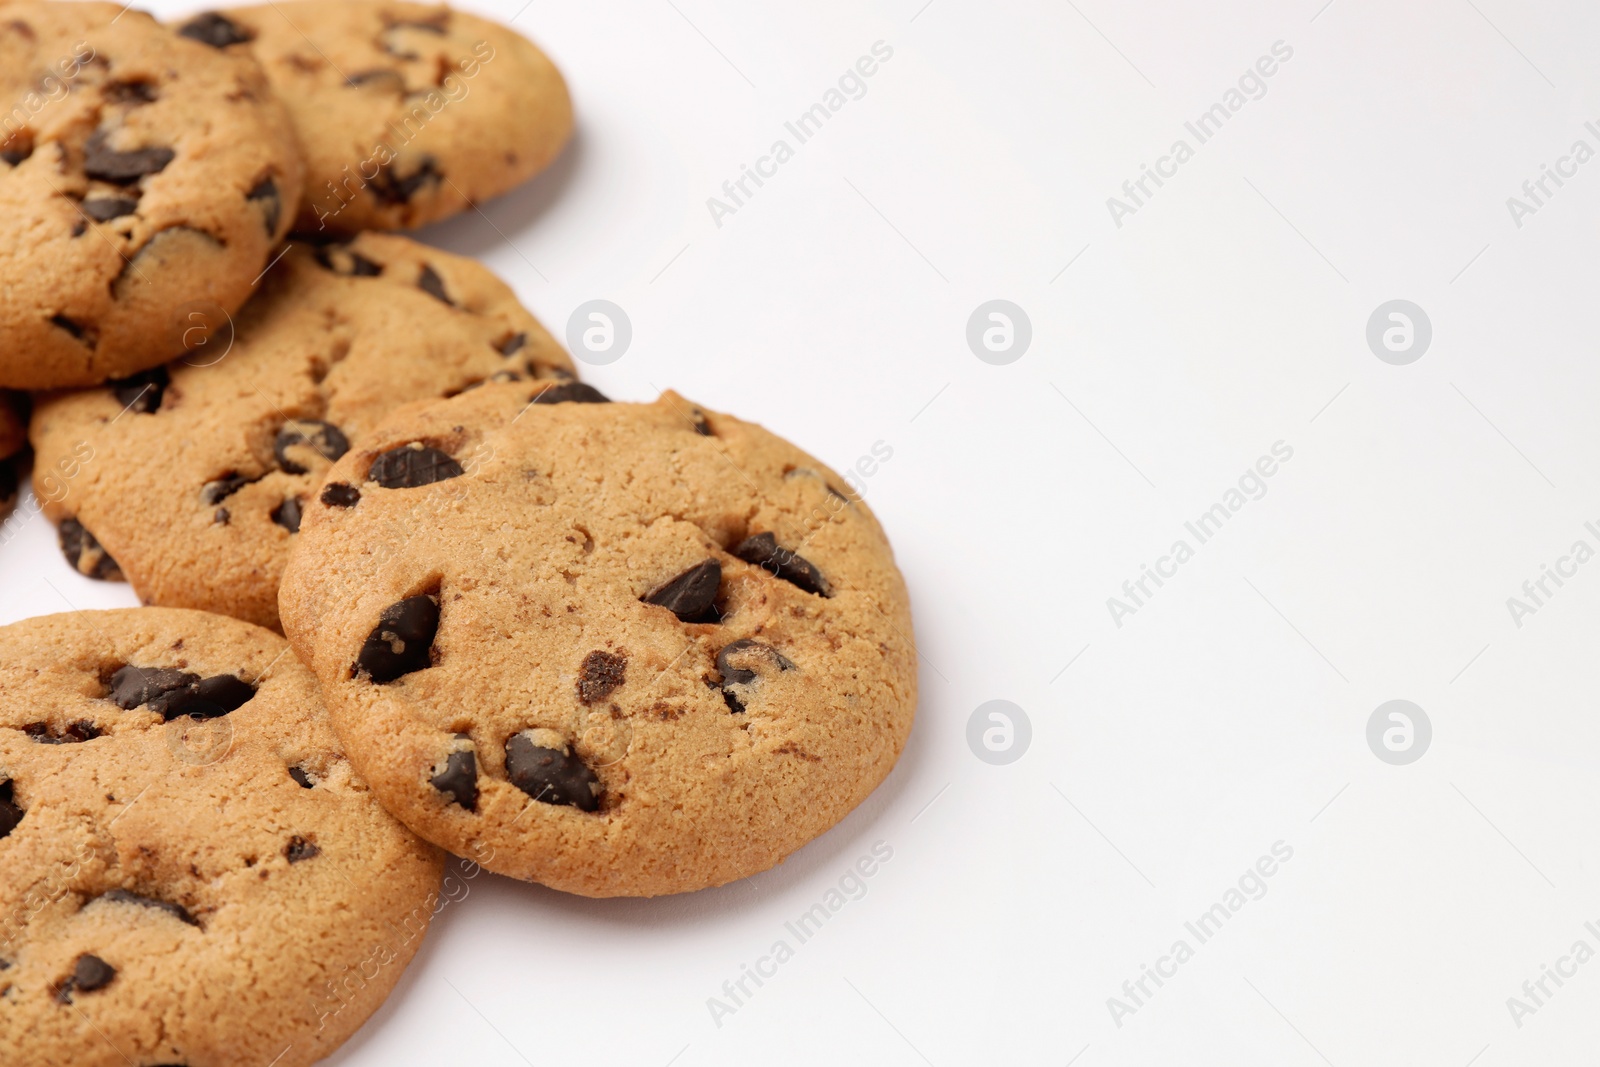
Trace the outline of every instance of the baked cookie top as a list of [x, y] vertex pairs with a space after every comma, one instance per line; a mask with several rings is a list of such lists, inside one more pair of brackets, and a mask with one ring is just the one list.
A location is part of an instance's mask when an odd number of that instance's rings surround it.
[[276, 635], [244, 623], [196, 612], [149, 608], [35, 618], [0, 629], [0, 1044], [7, 1062], [39, 1067], [124, 1067], [128, 1064], [310, 1064], [333, 1052], [378, 1006], [422, 941], [439, 889], [442, 857], [385, 813], [343, 755], [311, 676]]
[[229, 50], [253, 52], [292, 114], [310, 166], [307, 193], [296, 228], [303, 232], [351, 233], [358, 230], [409, 228], [437, 221], [505, 192], [544, 169], [557, 156], [573, 130], [572, 108], [565, 82], [552, 62], [533, 44], [505, 26], [446, 6], [377, 0], [294, 0], [199, 14], [180, 25], [182, 33]]
[[258, 295], [240, 311], [232, 331], [224, 329], [186, 359], [101, 389], [42, 397], [31, 430], [42, 473], [77, 458], [82, 464], [69, 493], [56, 499], [36, 485], [48, 516], [61, 522], [63, 550], [82, 574], [128, 578], [146, 603], [214, 611], [277, 629], [277, 583], [300, 521], [329, 466], [401, 403], [450, 395], [491, 379], [571, 377], [571, 360], [504, 283], [479, 264], [396, 236], [367, 233], [348, 245], [314, 247], [296, 242], [269, 272]]
[[282, 621], [296, 649], [317, 674], [351, 758], [391, 812], [426, 838], [498, 872], [588, 896], [651, 896], [714, 886], [767, 869], [841, 819], [887, 775], [907, 740], [916, 704], [916, 662], [906, 590], [878, 521], [819, 461], [757, 426], [697, 408], [670, 391], [650, 405], [566, 402], [602, 399], [587, 386], [492, 385], [450, 400], [400, 410], [332, 467], [319, 500], [310, 506], [281, 588]]
[[215, 306], [230, 314], [243, 303], [298, 210], [305, 172], [290, 121], [249, 55], [225, 55], [162, 27], [147, 15], [109, 3], [0, 2], [0, 216], [8, 221], [0, 230], [0, 385], [30, 389], [90, 385], [157, 365], [183, 351], [185, 307]]

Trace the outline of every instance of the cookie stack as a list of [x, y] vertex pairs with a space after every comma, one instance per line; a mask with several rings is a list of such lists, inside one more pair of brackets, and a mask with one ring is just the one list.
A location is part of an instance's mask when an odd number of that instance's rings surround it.
[[27, 1063], [314, 1063], [355, 1030], [393, 986], [437, 906], [443, 850], [493, 871], [591, 897], [652, 896], [715, 886], [768, 869], [849, 813], [888, 773], [906, 742], [915, 706], [915, 653], [905, 587], [876, 518], [825, 465], [759, 427], [664, 392], [653, 404], [608, 403], [504, 282], [476, 263], [385, 232], [444, 218], [524, 181], [550, 163], [572, 131], [571, 105], [559, 73], [538, 48], [506, 28], [444, 7], [371, 0], [285, 2], [200, 15], [173, 27], [110, 4], [0, 0], [0, 91], [19, 104], [0, 130], [0, 193], [16, 222], [0, 230], [0, 387], [32, 391], [31, 405], [0, 396], [0, 461], [16, 469], [29, 428], [36, 500], [58, 527], [66, 563], [89, 578], [130, 581], [147, 608], [40, 618], [0, 630], [0, 1039]]

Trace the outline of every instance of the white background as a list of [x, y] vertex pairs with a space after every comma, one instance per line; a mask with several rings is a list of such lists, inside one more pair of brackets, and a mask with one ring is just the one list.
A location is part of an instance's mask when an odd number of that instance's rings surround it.
[[[1518, 627], [1505, 602], [1600, 520], [1595, 322], [1600, 161], [1591, 162], [1518, 228], [1505, 202], [1600, 120], [1600, 8], [1548, 0], [1322, 0], [1131, 5], [1098, 0], [819, 0], [793, 5], [674, 0], [472, 5], [510, 19], [557, 58], [573, 87], [581, 133], [561, 163], [530, 186], [422, 237], [492, 264], [558, 335], [581, 302], [605, 297], [627, 310], [635, 335], [625, 357], [586, 376], [615, 398], [645, 400], [664, 387], [766, 425], [843, 470], [882, 440], [894, 454], [865, 485], [911, 586], [922, 662], [919, 720], [901, 765], [861, 810], [778, 869], [715, 891], [655, 901], [589, 901], [482, 875], [447, 909], [386, 1008], [332, 1061], [341, 1064], [1101, 1064], [1578, 1065], [1600, 1037], [1600, 962], [1589, 962], [1518, 1026], [1506, 1004], [1600, 920], [1600, 721], [1595, 717], [1600, 561], [1591, 562]], [[135, 602], [129, 589], [81, 580], [62, 563], [47, 522], [14, 517], [0, 558], [4, 618]], [[796, 157], [719, 228], [705, 205], [881, 39], [894, 56]], [[1279, 440], [1294, 456], [1143, 608], [1116, 626], [1106, 605]], [[1277, 40], [1294, 55], [1143, 207], [1116, 226], [1105, 201], [1156, 159]], [[893, 859], [719, 1027], [707, 1006], [879, 841]], [[1032, 319], [1032, 347], [1006, 367], [981, 363], [964, 339], [968, 315], [991, 298], [1014, 300]], [[1380, 362], [1364, 340], [1369, 314], [1396, 297], [1417, 302], [1433, 321], [1432, 347], [1407, 367]], [[1368, 750], [1365, 724], [1378, 704], [1399, 697], [1426, 709], [1434, 741], [1417, 763], [1391, 767]], [[1010, 766], [984, 764], [966, 743], [968, 716], [990, 699], [1015, 701], [1032, 720], [1032, 745]], [[1184, 930], [1280, 840], [1294, 854], [1206, 945]], [[1182, 937], [1196, 954], [1119, 1026], [1106, 1002]]]

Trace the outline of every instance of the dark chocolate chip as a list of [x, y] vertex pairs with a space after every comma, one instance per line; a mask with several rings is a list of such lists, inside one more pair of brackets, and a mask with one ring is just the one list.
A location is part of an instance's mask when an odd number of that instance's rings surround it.
[[720, 587], [722, 568], [716, 559], [707, 559], [680, 574], [643, 598], [645, 603], [664, 607], [670, 610], [681, 620], [686, 622], [715, 621], [714, 602]]
[[14, 802], [14, 782], [9, 779], [0, 780], [0, 840], [9, 835], [23, 819], [25, 812]]
[[304, 769], [298, 766], [290, 766], [288, 770], [289, 775], [300, 787], [308, 789], [313, 788], [314, 784]]
[[39, 722], [28, 724], [23, 727], [24, 733], [37, 743], [54, 745], [85, 742], [101, 736], [102, 732], [92, 723], [86, 720], [79, 720], [69, 724], [59, 731], [47, 723]]
[[535, 800], [546, 804], [572, 806], [587, 812], [595, 812], [599, 808], [601, 790], [598, 777], [575, 753], [539, 746], [525, 733], [518, 733], [509, 739], [506, 746], [506, 772], [510, 782]]
[[269, 176], [259, 181], [247, 194], [247, 201], [263, 203], [265, 228], [269, 236], [276, 236], [281, 219], [282, 207], [281, 196], [273, 178]]
[[444, 452], [417, 442], [389, 450], [376, 457], [368, 471], [368, 478], [384, 488], [393, 489], [421, 487], [465, 474], [461, 465]]
[[291, 864], [311, 859], [320, 854], [321, 851], [319, 847], [300, 836], [293, 836], [285, 850], [286, 857]]
[[256, 695], [255, 687], [235, 676], [223, 675], [201, 678], [197, 675], [169, 668], [141, 668], [129, 664], [112, 675], [110, 699], [125, 711], [144, 706], [169, 721], [184, 716], [200, 719], [216, 718], [236, 710]]
[[87, 231], [88, 223], [86, 219], [80, 217], [74, 221], [71, 234], [74, 238], [81, 236]]
[[201, 491], [201, 500], [204, 505], [215, 506], [236, 493], [244, 487], [260, 480], [265, 475], [258, 475], [253, 477], [241, 475], [236, 472], [229, 472], [205, 484]]
[[64, 556], [71, 566], [86, 577], [107, 581], [123, 581], [123, 575], [118, 564], [102, 547], [97, 540], [77, 519], [69, 517], [62, 520], [59, 530], [59, 543]]
[[126, 664], [112, 675], [109, 699], [122, 710], [131, 710], [156, 701], [169, 693], [187, 688], [198, 683], [199, 676], [171, 668], [143, 668]]
[[117, 218], [135, 214], [139, 205], [137, 200], [119, 197], [103, 197], [83, 201], [82, 208], [85, 214], [96, 222], [106, 222]]
[[418, 281], [418, 285], [421, 289], [447, 305], [454, 306], [454, 302], [447, 293], [442, 278], [432, 266], [425, 264], [422, 268]]
[[[281, 469], [290, 474], [306, 474], [309, 468], [291, 456], [289, 450], [308, 448], [327, 462], [337, 462], [349, 449], [349, 441], [340, 428], [328, 422], [317, 420], [291, 420], [279, 430], [274, 443], [274, 452]], [[301, 459], [309, 459], [309, 456], [302, 455]]]
[[183, 36], [220, 49], [254, 40], [255, 34], [217, 12], [205, 12], [191, 19], [179, 28], [178, 33]]
[[324, 505], [332, 507], [350, 508], [355, 506], [360, 500], [360, 491], [354, 487], [344, 483], [330, 483], [323, 488], [320, 498]]
[[144, 371], [126, 378], [110, 381], [109, 385], [119, 403], [130, 412], [136, 414], [155, 413], [161, 406], [165, 392], [170, 382], [170, 375], [164, 366]]
[[603, 699], [624, 683], [626, 656], [596, 650], [589, 653], [582, 662], [577, 688], [579, 699], [586, 705], [591, 705]]
[[500, 354], [507, 357], [514, 355], [525, 347], [527, 342], [527, 333], [518, 331], [495, 346]]
[[15, 141], [10, 143], [4, 148], [0, 148], [0, 160], [12, 166], [17, 166], [31, 156], [33, 150], [32, 141], [18, 145]]
[[830, 587], [818, 568], [799, 555], [778, 545], [774, 534], [767, 532], [747, 538], [732, 550], [733, 554], [742, 560], [760, 567], [808, 592], [826, 597], [831, 596]]
[[575, 382], [566, 382], [547, 386], [540, 392], [530, 397], [530, 404], [552, 404], [566, 402], [589, 403], [610, 403], [609, 399], [597, 389], [585, 383]]
[[158, 100], [157, 87], [149, 81], [131, 80], [109, 82], [104, 86], [102, 91], [108, 102], [119, 105], [132, 106], [141, 106]]
[[302, 519], [302, 504], [300, 498], [291, 497], [283, 500], [281, 504], [271, 512], [271, 518], [274, 523], [282, 527], [291, 533], [299, 533]]
[[85, 145], [84, 172], [88, 178], [120, 184], [131, 183], [147, 175], [159, 173], [176, 158], [174, 150], [164, 147], [149, 147], [124, 151], [117, 151], [106, 146], [106, 131], [100, 130], [92, 134]]
[[98, 331], [92, 327], [79, 322], [61, 314], [51, 316], [50, 322], [70, 335], [76, 340], [91, 349], [96, 347], [98, 340]]
[[703, 412], [698, 409], [694, 409], [691, 414], [691, 421], [694, 428], [697, 433], [702, 436], [715, 436]]
[[325, 268], [338, 274], [354, 277], [376, 277], [383, 274], [383, 266], [368, 258], [350, 250], [345, 245], [323, 248], [318, 248], [315, 253], [315, 258]]
[[57, 1001], [64, 1004], [71, 1003], [73, 992], [94, 992], [110, 984], [117, 974], [116, 970], [97, 956], [85, 954], [78, 957], [75, 963], [73, 973], [59, 983], [56, 994]]
[[731, 684], [746, 684], [755, 680], [758, 676], [756, 671], [735, 666], [731, 661], [732, 657], [750, 654], [757, 654], [772, 661], [782, 671], [793, 669], [794, 664], [771, 646], [749, 639], [741, 639], [723, 648], [716, 657], [716, 666], [723, 679], [724, 686]]
[[236, 710], [256, 696], [256, 687], [233, 675], [217, 675], [200, 680], [191, 698], [179, 699], [169, 696], [165, 718], [169, 720], [186, 715], [196, 719], [208, 719], [222, 716]]
[[19, 457], [13, 457], [0, 461], [0, 507], [6, 506], [17, 494], [20, 486]]
[[430, 779], [430, 783], [439, 791], [449, 795], [455, 802], [468, 811], [475, 811], [478, 797], [476, 760], [473, 750], [453, 751], [448, 756], [444, 769]]
[[735, 693], [731, 690], [725, 688], [722, 692], [723, 698], [731, 713], [740, 714], [746, 712], [746, 706], [742, 699]]
[[443, 174], [433, 157], [424, 157], [415, 172], [405, 177], [398, 177], [392, 165], [382, 168], [377, 177], [370, 182], [368, 187], [381, 202], [397, 205], [407, 204], [425, 185], [438, 185], [443, 179]]
[[123, 889], [115, 889], [102, 894], [100, 899], [161, 910], [187, 924], [198, 927], [199, 923], [185, 908], [177, 904], [133, 893]]
[[230, 524], [231, 520], [231, 514], [228, 508], [218, 508], [214, 513], [213, 518], [213, 522], [218, 525], [226, 526]]
[[386, 683], [431, 666], [431, 647], [439, 627], [440, 611], [438, 602], [433, 596], [421, 595], [405, 599], [384, 610], [377, 625], [366, 640], [357, 658], [357, 669], [376, 683]]

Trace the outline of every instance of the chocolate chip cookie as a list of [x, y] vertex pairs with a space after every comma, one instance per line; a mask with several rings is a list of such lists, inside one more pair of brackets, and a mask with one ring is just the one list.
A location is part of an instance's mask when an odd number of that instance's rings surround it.
[[0, 218], [0, 385], [30, 389], [90, 385], [158, 365], [184, 350], [183, 310], [191, 306], [214, 306], [229, 314], [243, 303], [299, 208], [305, 171], [290, 121], [249, 55], [225, 55], [163, 27], [147, 15], [109, 3], [50, 3], [14, 1], [0, 6]]
[[409, 228], [442, 219], [507, 191], [547, 167], [571, 135], [573, 116], [567, 88], [555, 65], [532, 43], [500, 24], [444, 6], [376, 0], [296, 0], [203, 13], [180, 24], [179, 32], [222, 49], [254, 53], [292, 113], [310, 166], [306, 197], [296, 228], [303, 232], [351, 233], [359, 230]]
[[325, 714], [315, 681], [278, 636], [244, 623], [188, 610], [134, 609], [35, 618], [0, 629], [0, 990], [0, 1045], [6, 1062], [33, 1067], [124, 1067], [128, 1064], [306, 1066], [330, 1054], [379, 1006], [419, 946], [439, 898], [441, 855], [386, 814], [346, 758]]
[[21, 466], [27, 445], [26, 397], [0, 390], [0, 519], [7, 514], [16, 501], [20, 485]]
[[92, 454], [63, 499], [35, 487], [48, 515], [61, 523], [61, 545], [70, 563], [83, 574], [104, 578], [126, 576], [146, 603], [211, 610], [277, 629], [277, 582], [304, 512], [316, 505], [322, 475], [392, 409], [410, 401], [441, 398], [492, 380], [571, 378], [571, 360], [503, 282], [477, 263], [395, 236], [368, 233], [345, 245], [292, 244], [230, 327], [226, 322], [184, 360], [93, 390], [42, 398], [31, 428], [40, 472], [87, 451]]
[[423, 836], [494, 871], [588, 896], [650, 896], [713, 886], [769, 868], [843, 818], [887, 775], [904, 746], [916, 706], [916, 662], [906, 590], [878, 521], [842, 480], [810, 456], [757, 426], [698, 408], [669, 391], [652, 404], [609, 403], [589, 386], [507, 384], [398, 412], [334, 465], [317, 500], [310, 504], [280, 591], [283, 622], [296, 651], [315, 669], [351, 758], [389, 810]]

